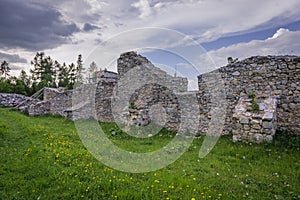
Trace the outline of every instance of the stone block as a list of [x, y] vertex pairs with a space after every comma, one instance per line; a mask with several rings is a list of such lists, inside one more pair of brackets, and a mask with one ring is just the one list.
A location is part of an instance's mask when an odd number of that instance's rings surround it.
[[295, 83], [291, 83], [290, 87], [291, 85], [291, 88], [296, 88], [297, 86], [297, 84]]
[[273, 122], [267, 121], [263, 121], [262, 126], [264, 129], [272, 129], [273, 127]]
[[289, 106], [290, 109], [294, 110], [296, 108], [296, 104], [294, 103], [290, 103]]
[[251, 122], [252, 126], [254, 124], [260, 124], [260, 121], [258, 120], [252, 119]]
[[240, 72], [239, 71], [235, 71], [235, 72], [231, 74], [234, 76], [239, 76], [240, 74]]
[[268, 135], [265, 137], [265, 141], [270, 142], [274, 141], [273, 140], [273, 136], [272, 135]]
[[259, 110], [262, 111], [266, 109], [266, 104], [262, 103], [260, 103], [259, 106]]
[[262, 129], [262, 134], [272, 135], [273, 132], [272, 129]]
[[245, 131], [249, 131], [250, 130], [250, 126], [248, 124], [244, 124], [243, 128]]
[[272, 121], [274, 117], [274, 113], [270, 112], [266, 112], [263, 116], [262, 119], [265, 121]]
[[240, 121], [241, 124], [248, 124], [249, 122], [249, 118], [241, 118]]
[[237, 135], [233, 135], [232, 137], [234, 143], [235, 142], [239, 141], [239, 139]]
[[263, 141], [263, 136], [260, 134], [257, 134], [253, 135], [253, 140], [258, 143], [264, 142]]
[[261, 128], [262, 127], [258, 124], [255, 124], [251, 125], [252, 128], [256, 130], [260, 130]]
[[255, 129], [251, 128], [250, 133], [251, 135], [256, 133], [260, 133], [261, 131], [261, 129]]

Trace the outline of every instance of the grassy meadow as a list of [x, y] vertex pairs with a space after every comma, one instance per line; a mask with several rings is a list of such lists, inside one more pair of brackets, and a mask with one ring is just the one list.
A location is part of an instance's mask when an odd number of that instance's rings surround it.
[[[198, 154], [203, 138], [195, 139], [186, 153], [179, 159], [163, 169], [147, 173], [125, 173], [107, 167], [92, 156], [83, 145], [77, 133], [73, 122], [56, 116], [30, 117], [8, 108], [0, 108], [0, 148], [1, 152], [0, 173], [0, 199], [131, 199], [174, 199], [192, 200], [207, 199], [300, 199], [300, 136], [295, 136], [284, 133], [278, 134], [272, 143], [256, 144], [233, 143], [230, 136], [221, 137], [212, 151], [204, 159], [199, 159]], [[137, 152], [144, 151], [151, 151], [161, 148], [170, 141], [172, 133], [165, 130], [151, 138], [141, 139], [129, 137], [117, 129], [114, 123], [103, 123], [102, 126], [107, 133], [107, 137], [122, 148]]]

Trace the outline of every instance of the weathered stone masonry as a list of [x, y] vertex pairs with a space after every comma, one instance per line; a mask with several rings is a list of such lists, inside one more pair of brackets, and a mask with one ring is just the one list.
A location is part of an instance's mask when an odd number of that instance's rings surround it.
[[139, 74], [131, 73], [131, 74], [130, 78], [134, 79], [131, 79], [131, 83], [135, 83], [132, 80], [139, 79], [141, 79], [141, 82], [148, 83], [154, 80], [158, 81], [164, 86], [175, 92], [183, 92], [187, 91], [188, 87], [188, 82], [187, 78], [178, 77], [174, 77], [169, 75], [164, 71], [156, 67], [146, 58], [140, 55], [139, 55], [135, 52], [128, 52], [120, 55], [120, 57], [117, 62], [118, 73], [119, 77], [123, 77], [129, 72], [133, 69], [135, 69], [134, 72], [140, 72]]
[[19, 107], [22, 111], [27, 109], [27, 105], [30, 101], [31, 102], [35, 101], [35, 99], [18, 94], [9, 94], [4, 93], [0, 94], [0, 106], [13, 107]]
[[[21, 107], [27, 109], [30, 115], [38, 115], [47, 113], [63, 115], [74, 120], [82, 118], [95, 118], [101, 121], [112, 121], [116, 120], [111, 109], [112, 101], [112, 96], [118, 95], [134, 105], [134, 109], [127, 106], [119, 108], [120, 119], [125, 119], [136, 125], [147, 125], [151, 120], [151, 112], [154, 105], [160, 103], [166, 116], [161, 124], [170, 129], [177, 130], [182, 119], [188, 119], [190, 129], [195, 133], [205, 134], [208, 130], [208, 124], [212, 120], [211, 109], [217, 103], [213, 101], [212, 87], [215, 85], [212, 78], [209, 84], [207, 77], [217, 74], [223, 79], [224, 99], [227, 103], [224, 129], [222, 134], [233, 134], [234, 141], [256, 141], [271, 140], [276, 130], [287, 130], [297, 134], [300, 132], [300, 56], [255, 56], [220, 68], [212, 72], [198, 76], [199, 91], [187, 92], [187, 78], [173, 77], [153, 65], [150, 61], [134, 52], [128, 52], [121, 55], [118, 61], [118, 74], [111, 72], [103, 72], [97, 85], [84, 85], [72, 91], [62, 91], [55, 89], [45, 88], [43, 101], [34, 100], [14, 94], [0, 94], [0, 105], [11, 106], [16, 106], [23, 103]], [[183, 117], [178, 100], [184, 99], [184, 104], [189, 104], [192, 99], [197, 99], [197, 106], [189, 109], [190, 111], [199, 110], [199, 115], [195, 116], [186, 112]], [[127, 84], [132, 84], [133, 91], [115, 91], [116, 85], [119, 90], [125, 88]], [[140, 88], [139, 83], [150, 83]], [[96, 112], [89, 110], [90, 107], [95, 107]], [[80, 95], [74, 102], [74, 95]], [[256, 105], [258, 110], [251, 109]], [[90, 99], [91, 95], [96, 99]], [[254, 100], [250, 97], [256, 96]]]
[[[161, 119], [156, 119], [156, 123], [161, 124], [171, 130], [177, 131], [179, 127], [181, 111], [177, 97], [178, 93], [186, 92], [188, 87], [188, 82], [187, 78], [177, 77], [170, 76], [164, 71], [156, 67], [146, 58], [134, 52], [129, 52], [122, 54], [118, 60], [118, 73], [119, 77], [118, 86], [118, 95], [121, 100], [117, 105], [120, 103], [121, 107], [117, 113], [125, 113], [125, 118], [120, 117], [119, 121], [126, 121], [133, 125], [142, 126], [148, 125], [152, 121], [150, 116], [155, 116]], [[135, 109], [123, 110], [121, 109], [128, 106], [123, 102], [129, 102], [129, 104], [134, 105]], [[160, 106], [159, 110], [155, 111], [155, 105]], [[164, 111], [165, 115], [161, 115], [162, 113], [158, 111]], [[126, 111], [128, 115], [126, 117]]]
[[[224, 134], [228, 134], [240, 129], [236, 127], [236, 123], [233, 120], [234, 111], [241, 97], [246, 99], [249, 95], [254, 94], [260, 98], [276, 98], [277, 103], [276, 110], [277, 120], [273, 123], [277, 123], [277, 129], [282, 130], [286, 130], [300, 134], [300, 63], [300, 57], [296, 56], [255, 56], [233, 64], [215, 70], [215, 73], [220, 73], [223, 79], [226, 92], [226, 98], [228, 103], [227, 110], [226, 121], [224, 130]], [[205, 79], [203, 79], [203, 75], [200, 75], [198, 79], [199, 89], [201, 104], [201, 115], [207, 119], [210, 98], [205, 85]], [[248, 130], [243, 130], [237, 135], [247, 134]], [[239, 139], [246, 138], [248, 137], [246, 135]]]

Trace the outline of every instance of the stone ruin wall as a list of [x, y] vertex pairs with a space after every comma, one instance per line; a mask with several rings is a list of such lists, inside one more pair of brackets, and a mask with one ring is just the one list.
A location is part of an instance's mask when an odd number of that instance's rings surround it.
[[49, 88], [45, 88], [44, 91], [44, 102], [49, 102], [49, 114], [57, 114], [63, 116], [64, 116], [64, 111], [71, 107], [72, 105], [72, 97], [73, 91], [69, 90], [64, 90]]
[[0, 93], [0, 106], [11, 107], [16, 107], [24, 103], [32, 101], [33, 99], [20, 94], [14, 94], [4, 93]]
[[124, 114], [116, 121], [122, 121], [132, 125], [144, 126], [154, 121], [157, 125], [161, 125], [171, 130], [177, 131], [179, 127], [181, 110], [180, 111], [177, 94], [188, 91], [188, 78], [176, 77], [171, 76], [164, 71], [156, 67], [146, 58], [134, 52], [128, 52], [121, 55], [117, 62], [118, 66], [119, 81], [118, 82], [118, 96], [130, 105], [134, 105], [135, 108], [125, 109], [120, 108], [120, 109], [117, 113]]
[[[275, 97], [277, 100], [276, 112], [277, 118], [277, 130], [287, 130], [299, 134], [300, 130], [299, 121], [300, 123], [300, 57], [296, 56], [255, 56], [236, 63], [230, 64], [216, 70], [212, 73], [219, 73], [223, 78], [228, 106], [227, 107], [226, 120], [223, 134], [233, 133], [235, 130], [239, 129], [233, 120], [234, 111], [239, 102], [240, 98], [248, 98], [249, 95], [254, 94], [260, 98], [271, 98]], [[205, 120], [209, 120], [209, 111], [211, 99], [205, 81], [205, 76], [209, 76], [211, 73], [210, 73], [198, 76], [199, 92], [199, 97], [201, 108], [201, 118]], [[202, 121], [202, 132], [205, 133], [205, 123]], [[238, 134], [247, 134], [248, 130], [243, 130]], [[246, 135], [241, 138], [247, 138]]]
[[22, 111], [26, 111], [28, 108], [28, 103], [33, 102], [38, 102], [38, 100], [20, 94], [16, 94], [0, 93], [0, 106], [9, 107], [16, 107], [20, 110]]
[[[276, 104], [274, 113], [274, 117], [271, 121], [278, 130], [287, 130], [299, 134], [300, 130], [300, 57], [294, 56], [259, 56], [251, 57], [239, 62], [233, 63], [206, 74], [198, 75], [198, 81], [199, 91], [195, 92], [187, 92], [187, 78], [173, 77], [155, 67], [145, 58], [133, 52], [122, 54], [118, 60], [118, 66], [119, 80], [116, 77], [112, 78], [104, 78], [100, 80], [97, 85], [92, 86], [82, 86], [72, 91], [59, 91], [52, 89], [45, 89], [45, 100], [29, 106], [29, 111], [35, 116], [43, 113], [58, 114], [71, 118], [75, 120], [81, 118], [95, 118], [101, 121], [111, 122], [115, 120], [110, 107], [115, 87], [120, 79], [123, 76], [134, 68], [141, 72], [135, 77], [129, 76], [129, 79], [133, 80], [137, 78], [141, 79], [150, 77], [143, 75], [148, 74], [159, 76], [162, 84], [171, 90], [175, 94], [175, 98], [164, 106], [165, 111], [170, 114], [165, 126], [173, 130], [178, 129], [180, 109], [177, 108], [176, 98], [191, 99], [188, 97], [197, 97], [199, 107], [192, 110], [199, 109], [199, 119], [193, 119], [192, 116], [180, 116], [191, 119], [190, 121], [200, 121], [200, 126], [196, 126], [197, 123], [189, 124], [194, 132], [201, 134], [207, 133], [208, 129], [208, 125], [211, 120], [210, 109], [212, 106], [212, 97], [210, 93], [210, 89], [207, 85], [207, 77], [219, 74], [222, 78], [224, 84], [225, 94], [225, 99], [227, 102], [225, 124], [223, 134], [234, 134], [237, 140], [253, 140], [249, 137], [249, 133], [254, 127], [255, 121], [259, 121], [260, 130], [256, 129], [259, 135], [255, 138], [267, 138], [262, 131], [267, 125], [263, 121], [263, 114], [255, 120], [254, 113], [250, 114], [249, 121], [245, 120], [242, 115], [235, 115], [242, 99], [246, 106], [249, 102], [248, 96], [252, 94], [256, 95], [258, 99], [276, 99]], [[141, 100], [142, 96], [131, 92], [129, 101], [140, 101], [139, 107], [141, 111], [150, 107], [165, 97], [161, 96], [158, 100], [151, 101], [151, 97], [147, 97], [149, 101], [145, 101]], [[6, 95], [0, 94], [0, 105], [13, 106], [6, 98], [16, 99], [16, 95]], [[72, 96], [75, 90], [79, 97], [72, 107]], [[89, 107], [93, 103], [96, 109], [96, 114], [84, 107]], [[149, 96], [153, 95], [153, 87], [151, 88], [143, 92]], [[120, 110], [121, 114], [129, 111], [131, 115], [135, 114], [136, 110], [126, 110]], [[141, 123], [138, 118], [143, 114], [139, 112], [136, 116], [136, 124]], [[88, 99], [91, 93], [96, 97], [95, 100]], [[143, 120], [148, 120], [149, 115], [147, 114]], [[273, 127], [266, 131], [273, 132]], [[259, 114], [266, 112], [262, 109]], [[130, 81], [125, 79], [123, 82]], [[156, 91], [164, 90], [161, 88]]]
[[28, 109], [29, 115], [36, 116], [47, 114], [57, 114], [73, 120], [84, 119], [88, 119], [92, 118], [101, 121], [106, 122], [110, 122], [114, 121], [110, 106], [111, 99], [114, 87], [118, 80], [109, 78], [110, 79], [100, 79], [98, 84], [84, 84], [72, 90], [64, 90], [52, 88], [44, 88], [44, 99], [35, 103], [31, 104]]
[[[124, 83], [131, 81], [131, 85], [135, 83], [131, 80], [136, 80], [137, 82], [148, 83], [152, 82], [152, 80], [157, 80], [161, 83], [159, 84], [165, 86], [175, 92], [184, 92], [188, 90], [188, 82], [187, 78], [179, 77], [174, 77], [168, 74], [164, 71], [155, 66], [146, 58], [132, 51], [133, 52], [128, 52], [121, 54], [117, 62], [118, 74], [120, 78], [125, 78]], [[139, 71], [139, 74], [134, 73]], [[128, 78], [129, 80], [125, 80]]]

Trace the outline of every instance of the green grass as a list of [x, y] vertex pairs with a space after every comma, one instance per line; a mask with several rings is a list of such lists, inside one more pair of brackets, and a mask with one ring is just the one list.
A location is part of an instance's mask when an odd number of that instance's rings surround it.
[[[271, 144], [254, 144], [232, 143], [230, 136], [220, 138], [212, 152], [202, 159], [197, 158], [203, 137], [194, 141], [187, 152], [177, 161], [163, 169], [152, 172], [136, 174], [121, 172], [107, 167], [97, 160], [86, 150], [78, 136], [73, 122], [61, 118], [49, 116], [41, 117], [30, 117], [6, 108], [0, 108], [0, 148], [1, 152], [0, 183], [0, 199], [51, 199], [184, 199], [276, 199], [300, 199], [300, 162], [299, 157], [300, 149], [300, 141], [299, 136], [295, 136], [285, 133], [279, 134]], [[133, 151], [142, 152], [152, 151], [160, 148], [170, 141], [170, 137], [173, 133], [165, 131], [152, 138], [144, 139], [135, 139], [118, 130], [113, 123], [106, 123], [101, 125], [111, 140], [122, 148]]]

